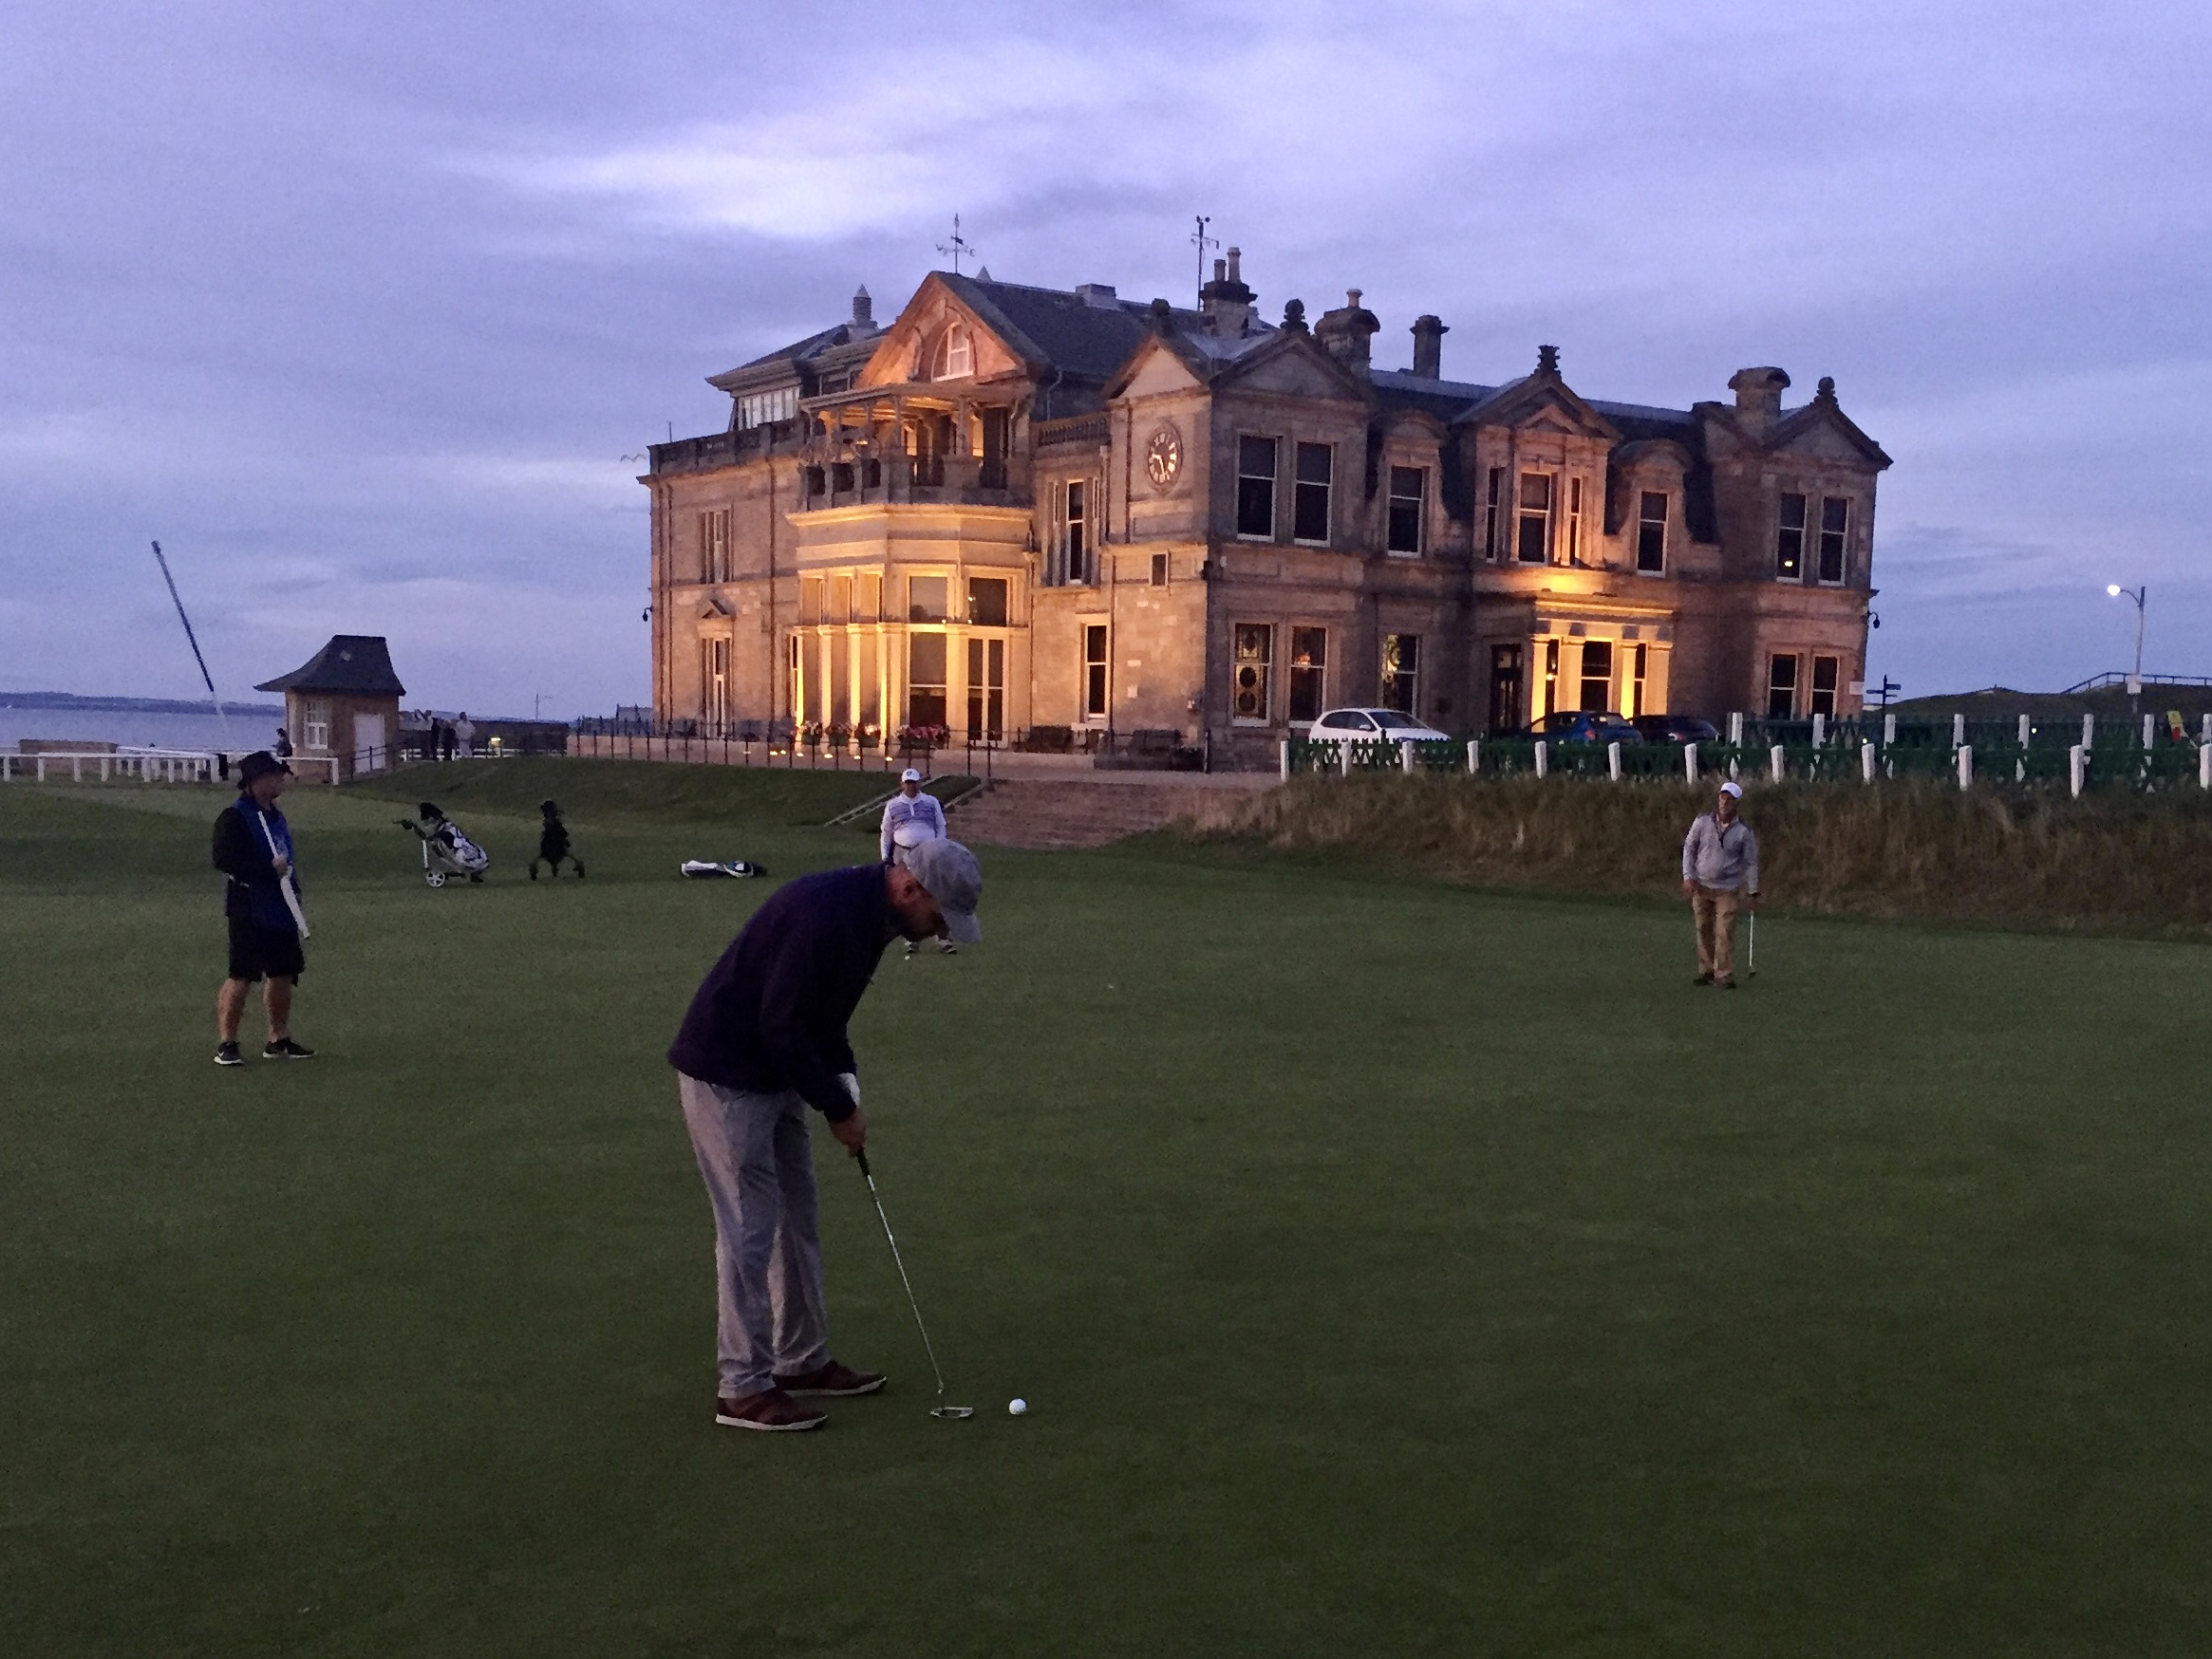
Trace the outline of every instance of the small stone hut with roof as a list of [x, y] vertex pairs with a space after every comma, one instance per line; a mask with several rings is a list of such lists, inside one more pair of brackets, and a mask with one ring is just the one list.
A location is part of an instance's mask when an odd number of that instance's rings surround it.
[[399, 702], [405, 689], [395, 674], [384, 637], [336, 635], [303, 666], [255, 687], [286, 695], [286, 727], [297, 755], [309, 758], [335, 758], [340, 778], [390, 767], [399, 742]]

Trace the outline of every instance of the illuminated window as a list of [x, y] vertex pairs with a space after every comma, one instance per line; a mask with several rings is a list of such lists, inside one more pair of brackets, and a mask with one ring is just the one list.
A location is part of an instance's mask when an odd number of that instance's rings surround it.
[[1381, 705], [1409, 715], [1416, 714], [1420, 641], [1418, 636], [1408, 634], [1387, 634], [1382, 641], [1378, 699]]
[[1785, 493], [1780, 497], [1779, 523], [1776, 549], [1776, 576], [1779, 581], [1802, 581], [1804, 547], [1807, 523], [1807, 497], [1802, 494]]
[[932, 381], [969, 377], [972, 373], [972, 347], [968, 332], [963, 323], [950, 323], [938, 341], [929, 377]]
[[1391, 553], [1415, 555], [1420, 553], [1426, 472], [1419, 468], [1394, 466], [1390, 468], [1386, 550]]
[[1506, 473], [1504, 468], [1493, 467], [1489, 469], [1486, 500], [1485, 556], [1494, 559], [1500, 555], [1500, 519], [1504, 483]]
[[1240, 438], [1236, 532], [1241, 537], [1271, 539], [1274, 533], [1275, 487], [1279, 444], [1276, 438], [1246, 436]]
[[1824, 584], [1840, 585], [1845, 581], [1846, 535], [1850, 505], [1847, 498], [1825, 497], [1823, 501], [1818, 553], [1818, 581]]
[[1771, 659], [1767, 716], [1771, 719], [1789, 719], [1794, 718], [1798, 672], [1798, 658], [1793, 654], [1777, 654]]
[[1662, 574], [1665, 569], [1666, 536], [1669, 498], [1665, 493], [1641, 492], [1637, 535], [1636, 569], [1640, 573]]
[[1839, 675], [1839, 659], [1831, 656], [1815, 656], [1812, 661], [1809, 714], [1834, 718], [1837, 712], [1836, 704]]
[[1640, 643], [1634, 646], [1630, 655], [1631, 678], [1625, 713], [1632, 719], [1646, 713], [1646, 689], [1648, 662], [1646, 645]]
[[857, 580], [853, 621], [872, 623], [881, 620], [882, 577], [878, 574], [862, 574]]
[[1288, 680], [1288, 718], [1295, 722], [1312, 722], [1322, 713], [1328, 634], [1323, 627], [1293, 627], [1290, 632], [1290, 652]]
[[1293, 540], [1310, 544], [1326, 544], [1331, 538], [1330, 498], [1333, 457], [1330, 445], [1302, 442], [1296, 445]]
[[1084, 714], [1086, 718], [1104, 718], [1109, 712], [1108, 629], [1105, 624], [1089, 624], [1084, 627]]
[[841, 574], [830, 577], [827, 589], [828, 605], [823, 621], [833, 624], [847, 624], [852, 618], [852, 577]]
[[1566, 547], [1567, 562], [1579, 565], [1582, 543], [1584, 480], [1580, 475], [1568, 478], [1566, 527]]
[[1581, 655], [1580, 709], [1585, 712], [1603, 713], [1609, 711], [1611, 700], [1611, 679], [1613, 668], [1613, 648], [1610, 642], [1588, 641], [1584, 643]]
[[1265, 724], [1271, 716], [1270, 684], [1273, 629], [1272, 624], [1235, 624], [1231, 695], [1232, 720], [1241, 724]]
[[1526, 563], [1547, 563], [1549, 557], [1554, 479], [1551, 475], [1541, 473], [1523, 473], [1520, 477], [1517, 543], [1517, 560]]

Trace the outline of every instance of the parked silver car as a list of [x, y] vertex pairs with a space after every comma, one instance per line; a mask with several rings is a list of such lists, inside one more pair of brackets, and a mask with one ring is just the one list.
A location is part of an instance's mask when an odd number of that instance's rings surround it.
[[1450, 741], [1450, 735], [1433, 729], [1410, 715], [1387, 708], [1342, 708], [1326, 712], [1308, 728], [1308, 740], [1348, 742]]

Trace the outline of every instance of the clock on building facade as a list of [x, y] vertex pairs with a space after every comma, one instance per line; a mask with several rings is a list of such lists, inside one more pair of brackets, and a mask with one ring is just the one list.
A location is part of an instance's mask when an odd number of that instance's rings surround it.
[[1172, 424], [1163, 424], [1154, 432], [1148, 443], [1145, 462], [1148, 475], [1155, 488], [1163, 491], [1171, 487], [1178, 477], [1182, 459], [1180, 438]]

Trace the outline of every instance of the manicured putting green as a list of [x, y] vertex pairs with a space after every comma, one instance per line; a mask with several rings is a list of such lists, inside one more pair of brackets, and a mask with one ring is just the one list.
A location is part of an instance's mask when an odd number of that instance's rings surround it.
[[[813, 1437], [755, 1437], [711, 1427], [710, 1228], [662, 1053], [695, 980], [769, 884], [678, 882], [682, 857], [764, 859], [778, 877], [870, 855], [870, 833], [803, 829], [824, 804], [726, 779], [656, 821], [653, 779], [553, 765], [431, 791], [496, 856], [489, 885], [428, 892], [388, 799], [305, 791], [294, 798], [314, 940], [297, 1025], [321, 1059], [221, 1072], [208, 1062], [222, 925], [205, 848], [212, 796], [156, 789], [0, 790], [0, 951], [10, 967], [0, 1086], [0, 1652], [32, 1655], [1188, 1654], [2197, 1654], [2212, 1630], [2212, 1217], [2203, 948], [1764, 919], [1757, 986], [1730, 996], [1692, 990], [1687, 921], [1669, 908], [1479, 894], [1311, 860], [1247, 863], [1148, 844], [1093, 855], [987, 855], [986, 944], [952, 959], [888, 957], [857, 1024], [877, 1177], [966, 1424], [931, 1422], [928, 1369], [858, 1173], [818, 1138], [836, 1352], [894, 1378]], [[524, 882], [538, 793], [563, 797], [590, 879]]]

